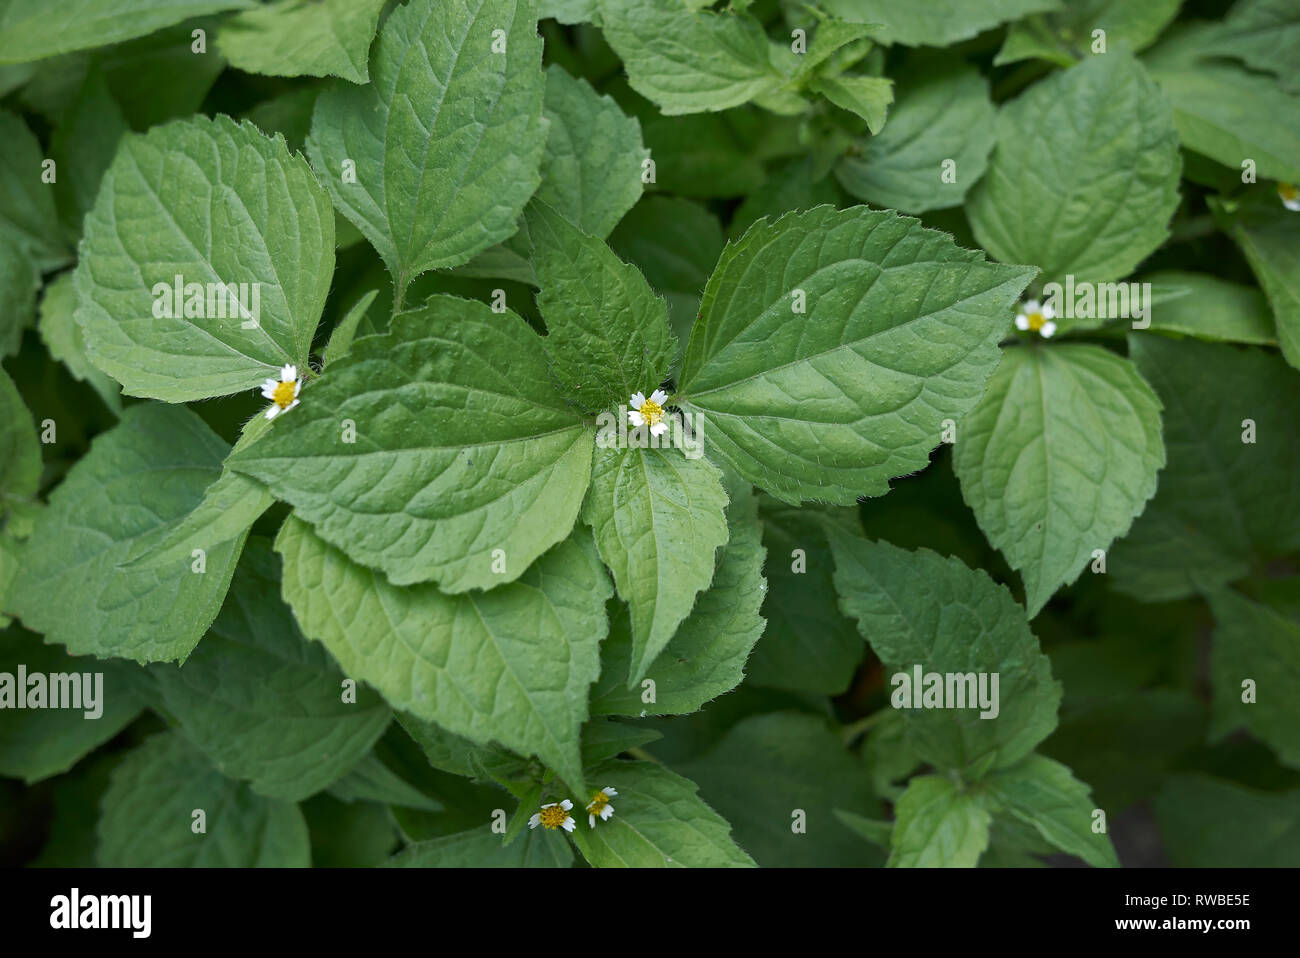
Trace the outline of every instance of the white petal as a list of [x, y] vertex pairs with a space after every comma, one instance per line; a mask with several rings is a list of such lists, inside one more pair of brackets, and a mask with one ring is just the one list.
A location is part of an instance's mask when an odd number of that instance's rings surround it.
[[1015, 322], [1016, 328], [1023, 331], [1028, 329], [1029, 325], [1028, 318], [1024, 313], [1017, 315]]
[[1042, 336], [1046, 338], [1053, 336], [1057, 328], [1056, 323], [1048, 321], [1043, 325], [1040, 331]]
[[1041, 311], [1039, 301], [1035, 300], [1030, 300], [1024, 304], [1023, 309], [1026, 314], [1030, 314]]
[[594, 829], [595, 821], [595, 817], [593, 814], [589, 814], [589, 827]]
[[631, 410], [628, 412], [629, 420], [632, 425], [638, 427], [645, 424], [645, 419], [639, 411]]
[[1300, 198], [1296, 198], [1292, 199], [1284, 199], [1283, 204], [1288, 210], [1300, 212]]
[[611, 786], [606, 786], [600, 790], [608, 796], [613, 797], [618, 795], [617, 791]]
[[645, 403], [645, 397], [643, 393], [639, 391], [631, 395], [629, 404], [632, 408], [639, 409]]
[[666, 432], [668, 428], [667, 422], [661, 421], [650, 427], [650, 431], [653, 436], [659, 436]]
[[540, 822], [540, 814], [534, 813], [530, 818], [528, 823], [530, 828], [536, 827]]
[[613, 807], [607, 804], [601, 811], [600, 816], [602, 820], [607, 820], [613, 815], [614, 811]]
[[287, 412], [294, 408], [299, 404], [299, 400], [295, 399], [282, 411]]
[[561, 807], [567, 811], [572, 809], [573, 805], [572, 800], [566, 799], [560, 803]]
[[1041, 309], [1042, 316], [1046, 319], [1053, 319], [1055, 316], [1054, 308], [1045, 304]]
[[275, 385], [264, 385], [261, 390], [261, 394], [263, 398], [270, 399], [274, 399]]
[[281, 371], [281, 381], [287, 382], [297, 380], [296, 366], [286, 364]]
[[565, 831], [572, 832], [576, 825], [575, 820], [571, 818], [566, 818], [562, 825]]
[[295, 380], [294, 385], [294, 395], [295, 399], [299, 394], [301, 389], [302, 384], [302, 380]]
[[650, 400], [658, 405], [663, 405], [667, 399], [667, 395], [662, 389], [655, 389], [650, 396]]
[[548, 803], [541, 806], [539, 806], [543, 809], [549, 808], [553, 807], [556, 803]]
[[280, 411], [280, 406], [273, 404], [266, 410], [265, 418], [272, 421]]

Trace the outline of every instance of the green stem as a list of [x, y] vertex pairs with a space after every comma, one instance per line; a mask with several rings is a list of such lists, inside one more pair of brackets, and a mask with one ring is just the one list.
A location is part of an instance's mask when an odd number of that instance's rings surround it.
[[859, 737], [883, 720], [892, 712], [892, 708], [883, 708], [842, 728], [842, 740], [844, 745], [849, 746]]

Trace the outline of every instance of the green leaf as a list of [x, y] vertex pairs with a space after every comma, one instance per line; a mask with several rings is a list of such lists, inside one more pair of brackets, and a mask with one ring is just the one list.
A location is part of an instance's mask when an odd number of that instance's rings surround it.
[[1295, 64], [1300, 57], [1300, 10], [1287, 0], [1237, 0], [1220, 27], [1211, 33], [1206, 52], [1213, 55], [1238, 58], [1252, 68], [1275, 73], [1293, 92], [1297, 89], [1294, 76]]
[[[1212, 649], [1213, 710], [1212, 739], [1244, 726], [1276, 753], [1280, 762], [1293, 768], [1300, 768], [1300, 702], [1294, 691], [1300, 684], [1300, 624], [1272, 607], [1247, 599], [1231, 590], [1220, 589], [1208, 595], [1216, 624]], [[1246, 682], [1252, 682], [1248, 696]]]
[[[297, 804], [258, 796], [249, 787], [226, 778], [209, 766], [203, 756], [177, 732], [166, 732], [154, 736], [133, 750], [113, 771], [110, 786], [102, 797], [97, 862], [102, 867], [127, 868], [156, 867], [309, 867], [310, 847], [306, 823]], [[197, 809], [204, 812], [206, 832], [195, 833]]]
[[625, 752], [661, 738], [661, 733], [642, 724], [621, 722], [605, 718], [594, 718], [583, 727], [582, 761], [586, 768], [615, 758]]
[[1161, 401], [1129, 361], [1096, 345], [1067, 344], [1008, 349], [982, 400], [960, 425], [952, 460], [964, 497], [989, 541], [1023, 577], [1029, 616], [1034, 617], [1060, 586], [1073, 582], [1099, 549], [1107, 550], [1113, 540], [1124, 535], [1156, 490], [1158, 470], [1166, 463], [1161, 436]]
[[750, 16], [688, 9], [678, 0], [601, 0], [603, 36], [623, 62], [631, 88], [657, 104], [665, 116], [721, 110], [737, 106], [776, 89], [788, 79], [772, 63], [768, 40], [759, 22]]
[[611, 802], [615, 810], [611, 818], [590, 826], [583, 811], [584, 802], [574, 801], [577, 824], [573, 837], [584, 857], [595, 867], [690, 867], [709, 868], [753, 866], [754, 862], [730, 837], [730, 825], [699, 798], [697, 785], [659, 765], [642, 762], [611, 762], [592, 771], [593, 789], [611, 786], [619, 793]]
[[845, 691], [864, 656], [863, 642], [854, 625], [838, 611], [833, 581], [834, 564], [823, 521], [851, 522], [857, 528], [856, 518], [808, 506], [795, 509], [769, 499], [762, 502], [763, 541], [769, 555], [764, 570], [769, 585], [762, 609], [769, 623], [749, 662], [748, 681], [755, 685], [837, 695]]
[[479, 745], [436, 724], [402, 712], [398, 717], [399, 724], [418, 745], [430, 764], [435, 768], [470, 779], [514, 779], [527, 774], [529, 762], [496, 744]]
[[523, 755], [536, 754], [574, 788], [582, 786], [578, 730], [587, 717], [587, 690], [599, 672], [599, 647], [607, 628], [603, 605], [612, 591], [589, 543], [582, 535], [559, 544], [515, 582], [487, 592], [448, 596], [427, 585], [399, 588], [371, 570], [357, 565], [315, 535], [305, 523], [291, 517], [281, 531], [275, 546], [284, 558], [283, 591], [305, 635], [324, 643], [348, 675], [373, 686], [392, 704], [482, 745], [494, 741]]
[[1163, 843], [1172, 864], [1177, 867], [1300, 868], [1300, 788], [1282, 792], [1264, 792], [1200, 774], [1181, 774], [1168, 777], [1154, 803]]
[[585, 233], [545, 204], [535, 203], [528, 208], [527, 223], [533, 246], [533, 264], [542, 288], [536, 302], [548, 329], [542, 343], [552, 373], [565, 389], [566, 398], [590, 412], [626, 408], [634, 392], [650, 395], [663, 379], [678, 345], [668, 326], [667, 308], [636, 268], [620, 261], [601, 239]]
[[206, 488], [217, 479], [228, 448], [190, 409], [142, 403], [126, 409], [118, 426], [96, 439], [89, 453], [75, 464], [50, 497], [49, 508], [40, 514], [22, 555], [22, 566], [13, 585], [13, 608], [28, 627], [75, 653], [134, 659], [139, 662], [185, 660], [218, 613], [243, 544], [243, 535], [214, 546], [203, 558], [202, 573], [196, 557], [187, 569], [144, 568], [130, 571], [119, 568], [139, 538], [183, 519], [200, 504]]
[[731, 822], [736, 840], [764, 867], [848, 867], [881, 864], [881, 856], [859, 842], [834, 813], [834, 808], [849, 808], [868, 814], [880, 814], [879, 805], [872, 796], [867, 771], [844, 748], [839, 736], [825, 718], [789, 711], [750, 716], [735, 724], [711, 750], [679, 766], [682, 772], [698, 782], [703, 796]]
[[[0, 233], [15, 241], [41, 272], [57, 269], [71, 261], [71, 252], [63, 235], [56, 212], [53, 186], [46, 181], [43, 150], [22, 119], [0, 109]], [[12, 275], [17, 265], [5, 263], [5, 273]], [[4, 283], [7, 288], [11, 281], [6, 275]], [[3, 23], [4, 11], [0, 9], [0, 23]], [[5, 252], [6, 261], [13, 254]], [[13, 322], [6, 316], [6, 324]]]
[[248, 72], [292, 77], [303, 76], [336, 76], [357, 83], [366, 83], [369, 78], [367, 66], [368, 53], [385, 0], [277, 0], [237, 15], [223, 22], [216, 36], [217, 47], [235, 68]]
[[842, 74], [834, 77], [819, 77], [810, 82], [810, 89], [824, 96], [832, 103], [859, 116], [866, 124], [873, 135], [879, 133], [884, 126], [889, 106], [894, 100], [893, 81], [887, 78]]
[[[85, 657], [72, 657], [62, 648], [42, 644], [39, 638], [16, 627], [0, 633], [0, 699], [6, 712], [4, 722], [0, 724], [0, 775], [32, 783], [65, 772], [132, 722], [143, 708], [118, 664]], [[38, 688], [40, 705], [32, 707]]]
[[999, 110], [996, 132], [997, 144], [986, 176], [972, 191], [967, 209], [976, 238], [992, 256], [1005, 262], [1028, 262], [1041, 267], [1045, 280], [1059, 280], [1072, 273], [1077, 281], [1104, 282], [1125, 277], [1166, 239], [1171, 215], [1177, 207], [1181, 160], [1172, 110], [1140, 63], [1124, 50], [1115, 50], [1050, 76]]
[[[1165, 601], [1207, 590], [1245, 576], [1255, 558], [1300, 549], [1300, 503], [1292, 493], [1293, 477], [1300, 473], [1300, 427], [1293, 412], [1300, 407], [1300, 375], [1281, 359], [1258, 349], [1136, 334], [1130, 335], [1130, 355], [1164, 404], [1164, 438], [1168, 457], [1156, 495], [1126, 537], [1108, 555], [1107, 570], [1118, 589], [1143, 601]], [[1242, 442], [1248, 418], [1254, 423], [1255, 443]], [[1214, 370], [1215, 389], [1205, 389], [1206, 370]]]
[[[75, 281], [79, 299], [75, 316], [84, 333], [90, 358], [99, 368], [121, 382], [127, 394], [180, 402], [229, 394], [257, 386], [287, 363], [306, 370], [310, 345], [331, 283], [334, 264], [333, 216], [328, 199], [302, 157], [289, 153], [282, 138], [268, 138], [249, 123], [198, 116], [125, 137], [89, 214]], [[177, 305], [173, 291], [178, 282], [189, 289]], [[225, 291], [230, 284], [241, 284], [238, 298]], [[206, 299], [195, 294], [209, 288]]]
[[1178, 270], [1163, 270], [1142, 276], [1142, 280], [1160, 286], [1185, 290], [1186, 294], [1159, 305], [1151, 310], [1151, 331], [1190, 336], [1209, 341], [1222, 341], [1277, 346], [1277, 334], [1272, 314], [1265, 296], [1258, 288], [1228, 281], [1212, 275]]
[[329, 788], [329, 794], [342, 801], [350, 803], [371, 801], [379, 803], [430, 812], [441, 812], [445, 806], [400, 776], [372, 751], [364, 757], [345, 775], [334, 782]]
[[[849, 193], [874, 205], [914, 213], [960, 205], [971, 187], [983, 176], [994, 141], [995, 110], [990, 99], [987, 80], [973, 67], [959, 65], [915, 74], [915, 82], [898, 84], [900, 91], [885, 128], [859, 145], [859, 151], [840, 160], [834, 175]], [[955, 182], [946, 182], [943, 173], [948, 159], [955, 164]]]
[[909, 46], [946, 46], [1002, 24], [1034, 13], [1061, 8], [1061, 0], [983, 0], [979, 3], [971, 3], [966, 0], [929, 0], [925, 3], [918, 3], [913, 0], [826, 0], [822, 5], [827, 12], [847, 20], [885, 24], [879, 31], [880, 42], [888, 44], [897, 43]]
[[228, 777], [249, 781], [254, 791], [269, 797], [297, 801], [319, 792], [351, 769], [370, 749], [390, 722], [391, 712], [379, 696], [365, 688], [356, 688], [353, 702], [345, 701], [343, 676], [324, 648], [305, 641], [280, 596], [280, 567], [266, 539], [249, 540], [225, 603], [207, 636], [182, 667], [157, 667], [152, 671], [161, 689], [163, 703], [185, 734]]
[[[1024, 612], [1004, 586], [997, 585], [982, 571], [971, 570], [959, 560], [944, 558], [926, 549], [911, 553], [883, 542], [874, 542], [828, 527], [836, 564], [835, 581], [844, 613], [856, 619], [862, 632], [891, 675], [891, 704], [904, 709], [910, 746], [929, 763], [977, 778], [987, 771], [1016, 764], [1055, 728], [1062, 691], [1026, 622]], [[922, 690], [912, 680], [917, 666], [924, 672], [948, 675], [989, 674], [988, 691], [992, 691], [992, 675], [998, 675], [996, 714], [987, 719], [980, 716], [994, 711], [968, 701], [963, 708], [920, 708]], [[907, 708], [899, 675], [907, 677], [914, 704]]]
[[689, 458], [674, 448], [601, 448], [596, 451], [592, 468], [591, 487], [583, 507], [582, 520], [592, 528], [601, 557], [610, 569], [620, 597], [630, 605], [632, 652], [627, 681], [629, 689], [638, 684], [691, 610], [697, 593], [709, 586], [714, 574], [716, 549], [726, 543], [728, 533], [724, 512], [727, 500], [719, 471], [704, 458]]
[[1065, 67], [1092, 54], [1095, 29], [1104, 31], [1105, 50], [1122, 45], [1136, 52], [1149, 46], [1178, 14], [1182, 0], [1146, 0], [1138, 4], [1127, 0], [1065, 0], [1065, 8], [1057, 12], [1034, 16], [1011, 26], [1001, 49], [994, 61], [996, 66], [1031, 58], [1043, 58]]
[[[339, 208], [373, 244], [394, 277], [398, 304], [412, 278], [429, 269], [454, 267], [514, 234], [519, 213], [540, 182], [538, 170], [545, 142], [542, 106], [541, 40], [536, 35], [535, 0], [414, 0], [394, 11], [381, 30], [371, 62], [371, 83], [362, 87], [336, 85], [318, 98], [307, 148], [313, 164]], [[505, 52], [494, 52], [496, 30], [504, 31]]]
[[998, 358], [996, 343], [1006, 329], [1009, 306], [1031, 279], [1031, 269], [988, 264], [980, 253], [958, 248], [947, 235], [923, 229], [916, 220], [860, 207], [842, 211], [820, 206], [808, 213], [791, 213], [772, 223], [760, 221], [738, 242], [728, 246], [709, 281], [685, 357], [677, 403], [700, 416], [709, 451], [749, 481], [791, 505], [808, 498], [850, 505], [860, 496], [884, 494], [890, 478], [920, 469], [939, 440], [942, 420], [960, 416], [976, 402]]
[[85, 338], [74, 318], [77, 296], [72, 273], [62, 273], [46, 287], [41, 301], [37, 326], [42, 340], [53, 358], [62, 362], [76, 379], [86, 382], [100, 395], [107, 407], [115, 413], [120, 413], [122, 407], [120, 386], [89, 362], [86, 352]]
[[840, 809], [835, 809], [834, 813], [837, 819], [851, 830], [867, 841], [886, 851], [889, 849], [893, 827], [891, 822], [874, 820]]
[[1278, 117], [1295, 117], [1300, 109], [1300, 96], [1286, 92], [1274, 78], [1249, 71], [1233, 63], [1202, 59], [1213, 55], [1212, 30], [1207, 25], [1185, 26], [1144, 56], [1148, 69], [1173, 107], [1179, 137], [1186, 148], [1209, 157], [1238, 172], [1244, 160], [1253, 159], [1257, 177], [1300, 181], [1300, 130], [1293, 122], [1275, 122]]
[[57, 176], [55, 199], [59, 212], [72, 232], [79, 234], [84, 217], [92, 208], [104, 174], [114, 159], [121, 139], [129, 130], [126, 119], [104, 80], [96, 73], [88, 73], [78, 94], [55, 122], [55, 129], [51, 137], [49, 151], [56, 164]]
[[592, 691], [593, 714], [682, 714], [696, 711], [707, 702], [736, 687], [742, 681], [746, 660], [763, 630], [764, 621], [759, 612], [766, 587], [762, 574], [763, 555], [756, 501], [751, 489], [728, 489], [731, 499], [726, 511], [729, 536], [718, 557], [716, 570], [709, 588], [702, 593], [665, 648], [650, 664], [644, 677], [654, 683], [654, 701], [642, 701], [646, 691], [641, 685], [628, 689], [624, 678], [630, 671], [633, 655], [632, 619], [621, 602], [611, 620], [610, 635], [602, 647], [601, 678]]
[[0, 367], [0, 518], [7, 518], [14, 500], [34, 499], [39, 487], [42, 469], [41, 449], [34, 421], [13, 381], [4, 370]]
[[642, 199], [624, 218], [609, 237], [609, 245], [621, 258], [637, 267], [655, 290], [666, 299], [669, 311], [669, 323], [678, 341], [675, 362], [679, 360], [682, 346], [689, 337], [707, 279], [725, 245], [725, 240], [719, 220], [701, 204], [684, 198], [652, 195]]
[[653, 182], [656, 189], [686, 197], [706, 198], [739, 196], [750, 192], [765, 182], [764, 164], [740, 129], [732, 112], [721, 114], [700, 114], [675, 117], [655, 116], [642, 119], [643, 135], [655, 165]]
[[[792, 159], [775, 169], [763, 184], [751, 192], [733, 214], [727, 228], [727, 237], [733, 241], [738, 240], [759, 218], [776, 219], [787, 212], [795, 210], [809, 210], [822, 205], [838, 205], [842, 195], [825, 171], [818, 156], [809, 155]], [[707, 265], [704, 280], [718, 258], [716, 253]], [[705, 282], [701, 281], [697, 286], [696, 307]], [[719, 243], [717, 254], [722, 251]]]
[[116, 43], [145, 35], [188, 19], [227, 10], [255, 7], [253, 0], [43, 0], [38, 4], [17, 0], [0, 0], [0, 63], [18, 63], [43, 59], [67, 52]]
[[502, 836], [493, 832], [489, 824], [472, 830], [412, 844], [384, 863], [386, 867], [421, 868], [504, 868], [535, 867], [540, 868], [571, 867], [572, 853], [566, 841], [557, 834], [543, 829], [532, 830], [520, 840], [507, 847], [503, 842]]
[[1300, 247], [1300, 216], [1271, 200], [1267, 205], [1257, 204], [1245, 206], [1235, 213], [1224, 215], [1229, 233], [1241, 248], [1271, 305], [1283, 354], [1292, 366], [1300, 368]]
[[12, 234], [0, 228], [0, 358], [17, 354], [20, 349], [24, 332], [31, 326], [36, 312], [36, 299], [40, 284], [40, 274], [20, 241]]
[[485, 304], [436, 295], [418, 309], [394, 317], [388, 334], [362, 338], [316, 382], [303, 389], [300, 404], [264, 438], [231, 456], [230, 467], [263, 481], [328, 541], [356, 561], [383, 570], [395, 585], [435, 580], [448, 593], [490, 588], [517, 579], [537, 557], [570, 533], [590, 477], [592, 432], [552, 387], [540, 345], [525, 345], [532, 332], [514, 313], [496, 314]]
[[896, 819], [891, 836], [889, 867], [975, 867], [981, 855], [988, 846], [991, 817], [976, 795], [963, 791], [951, 780], [936, 776], [921, 776], [911, 780], [895, 808]]
[[985, 781], [992, 795], [1017, 819], [1036, 829], [1040, 835], [1058, 849], [1082, 859], [1095, 867], [1118, 867], [1119, 862], [1108, 834], [1094, 832], [1092, 814], [1095, 807], [1089, 787], [1076, 779], [1068, 767], [1042, 755], [1032, 754], [1016, 765], [994, 772]]
[[598, 95], [585, 80], [575, 78], [554, 64], [546, 70], [544, 115], [550, 123], [541, 168], [542, 181], [535, 196], [556, 210], [583, 231], [603, 240], [640, 198], [643, 188], [643, 162], [650, 154], [643, 144], [639, 122], [625, 115], [610, 97]]
[[389, 813], [382, 805], [371, 802], [345, 803], [323, 793], [303, 804], [301, 808], [309, 829], [313, 867], [373, 867], [380, 864], [390, 856], [398, 842], [398, 833]]

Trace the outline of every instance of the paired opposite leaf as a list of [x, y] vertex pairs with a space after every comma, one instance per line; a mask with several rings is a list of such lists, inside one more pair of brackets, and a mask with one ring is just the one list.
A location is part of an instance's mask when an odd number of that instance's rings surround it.
[[[991, 694], [993, 675], [998, 675], [995, 708], [983, 709], [966, 697], [964, 708], [920, 708], [922, 688], [911, 688], [913, 706], [904, 710], [909, 742], [922, 758], [939, 768], [960, 770], [973, 777], [1017, 763], [1056, 727], [1062, 687], [1052, 679], [1050, 664], [1027, 625], [1023, 611], [1005, 588], [994, 583], [985, 572], [968, 569], [960, 560], [944, 558], [926, 549], [911, 553], [883, 542], [874, 542], [827, 527], [836, 564], [835, 581], [843, 611], [858, 621], [860, 630], [894, 678], [901, 673], [912, 679], [916, 665], [925, 673], [988, 675], [986, 689]], [[898, 696], [904, 688], [892, 677], [893, 696]]]
[[1032, 269], [991, 264], [980, 253], [957, 248], [948, 235], [924, 229], [916, 220], [859, 207], [841, 211], [820, 207], [755, 224], [739, 242], [729, 245], [709, 281], [685, 356], [677, 404], [702, 416], [710, 455], [727, 463], [744, 478], [791, 504], [807, 498], [851, 505], [859, 496], [884, 494], [890, 478], [920, 469], [939, 440], [942, 420], [961, 416], [977, 401], [999, 357], [997, 342], [1006, 329], [1009, 307], [1031, 279]]
[[375, 247], [393, 275], [399, 303], [412, 278], [430, 269], [455, 267], [516, 232], [519, 213], [540, 182], [538, 170], [546, 137], [542, 119], [543, 79], [535, 0], [415, 0], [394, 10], [380, 32], [371, 61], [371, 82], [364, 86], [336, 86], [318, 98], [307, 148], [313, 164], [340, 210]]
[[976, 237], [995, 259], [1033, 264], [1042, 268], [1045, 280], [1062, 280], [1067, 273], [1092, 283], [1124, 278], [1166, 239], [1169, 219], [1177, 206], [1181, 161], [1172, 110], [1140, 63], [1124, 50], [1113, 50], [1046, 78], [1000, 109], [996, 126], [997, 144], [986, 176], [973, 190], [967, 208]]
[[128, 407], [117, 427], [99, 437], [53, 493], [22, 553], [22, 562], [12, 592], [14, 610], [28, 628], [45, 634], [48, 642], [63, 644], [73, 653], [134, 659], [139, 662], [185, 660], [218, 613], [244, 541], [243, 533], [214, 546], [202, 556], [202, 572], [191, 555], [191, 563], [120, 569], [139, 539], [181, 521], [201, 503], [206, 489], [218, 478], [228, 448], [194, 413], [183, 407], [150, 403]]
[[1160, 400], [1129, 361], [1095, 345], [1009, 348], [981, 401], [962, 422], [952, 461], [965, 498], [990, 543], [1000, 550], [1023, 577], [1029, 616], [1035, 616], [1059, 586], [1073, 582], [1098, 549], [1107, 550], [1114, 539], [1123, 535], [1156, 491], [1157, 473], [1166, 461], [1161, 435]]
[[360, 338], [318, 381], [302, 389], [301, 403], [263, 438], [231, 456], [230, 467], [263, 481], [328, 541], [359, 563], [383, 570], [396, 585], [435, 581], [448, 593], [490, 588], [517, 578], [541, 554], [570, 533], [591, 475], [592, 432], [551, 384], [538, 338], [516, 314], [494, 314], [486, 304], [436, 295], [418, 309], [394, 317], [388, 334]]
[[[181, 402], [224, 395], [255, 387], [288, 363], [305, 371], [311, 343], [332, 279], [334, 263], [334, 221], [328, 198], [303, 158], [289, 152], [282, 138], [268, 138], [251, 125], [222, 117], [195, 117], [124, 137], [102, 184], [94, 207], [87, 217], [75, 281], [79, 299], [75, 317], [84, 332], [90, 361], [123, 384], [126, 394]], [[229, 284], [247, 284], [236, 297], [225, 289]], [[178, 275], [182, 286], [178, 314], [175, 291]]]
[[308, 525], [290, 516], [277, 539], [276, 548], [284, 558], [283, 591], [305, 635], [324, 643], [348, 675], [375, 687], [391, 704], [483, 745], [493, 740], [522, 755], [535, 754], [576, 790], [582, 787], [578, 731], [588, 715], [587, 694], [599, 671], [599, 645], [606, 633], [605, 603], [612, 590], [585, 532], [559, 544], [516, 581], [489, 591], [449, 597], [430, 585], [395, 587], [380, 574], [356, 564], [313, 533]]
[[718, 469], [702, 457], [688, 458], [676, 448], [599, 448], [594, 455], [590, 490], [583, 508], [583, 520], [592, 527], [601, 558], [611, 570], [619, 595], [630, 606], [632, 642], [628, 687], [636, 685], [688, 615], [697, 594], [713, 580], [716, 550], [727, 542], [728, 532], [724, 511], [728, 499]]

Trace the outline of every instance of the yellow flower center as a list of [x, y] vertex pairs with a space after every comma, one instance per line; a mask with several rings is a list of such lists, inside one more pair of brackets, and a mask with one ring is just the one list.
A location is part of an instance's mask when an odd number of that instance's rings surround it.
[[647, 398], [639, 410], [647, 424], [652, 426], [657, 424], [663, 419], [663, 409], [659, 404]]
[[294, 401], [295, 395], [295, 381], [285, 381], [277, 384], [272, 395], [272, 401], [281, 408], [285, 409]]
[[568, 816], [567, 812], [559, 803], [539, 810], [540, 822], [545, 828], [554, 830], [562, 827], [564, 822]]
[[1287, 201], [1293, 201], [1300, 197], [1300, 190], [1295, 185], [1288, 183], [1279, 183], [1278, 187], [1278, 191], [1281, 198]]
[[1045, 318], [1042, 312], [1032, 312], [1027, 315], [1028, 327], [1030, 331], [1040, 331], [1045, 324]]
[[590, 813], [599, 817], [600, 813], [609, 802], [609, 796], [602, 791], [596, 793], [587, 808]]

